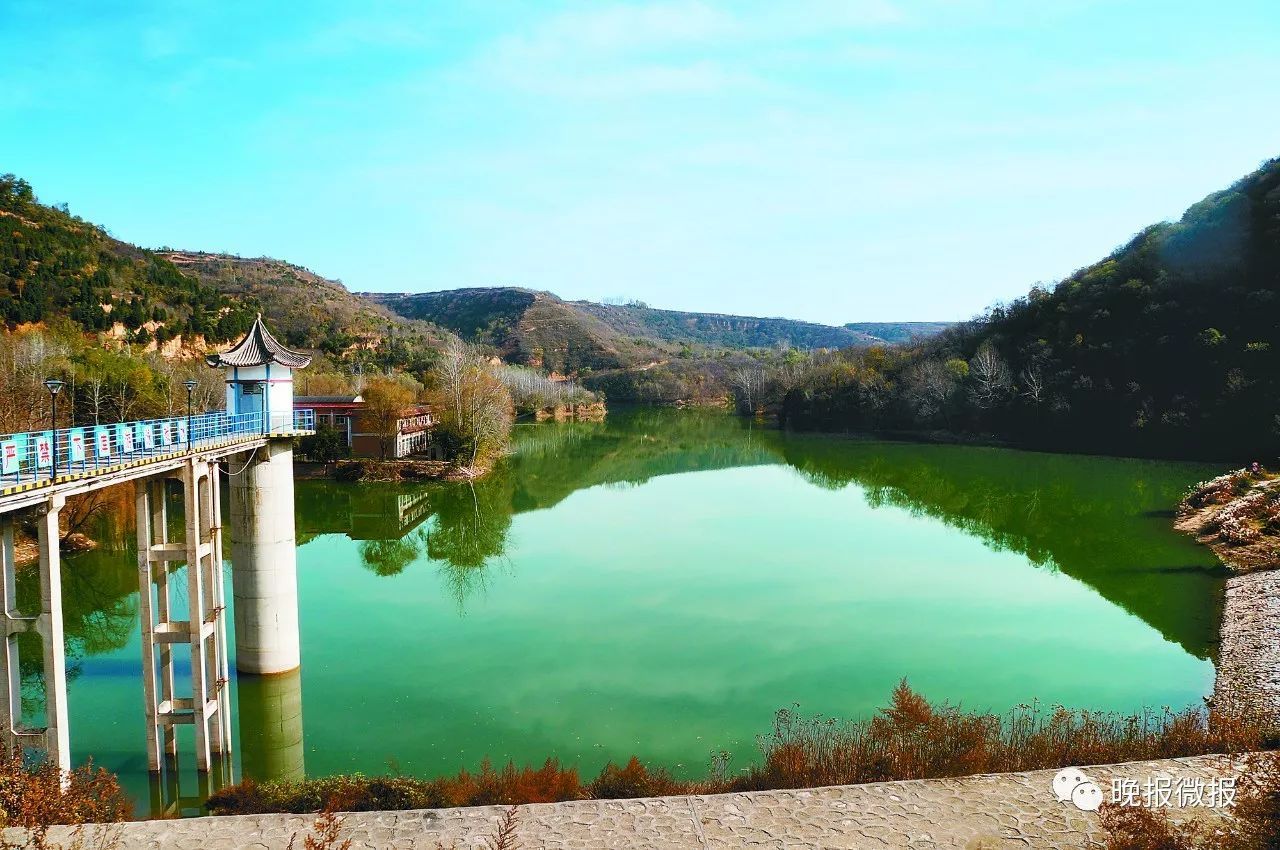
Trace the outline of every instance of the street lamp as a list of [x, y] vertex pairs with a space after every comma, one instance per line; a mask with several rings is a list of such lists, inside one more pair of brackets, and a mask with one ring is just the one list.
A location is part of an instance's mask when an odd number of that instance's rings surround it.
[[51, 399], [52, 448], [51, 452], [52, 460], [51, 482], [56, 481], [58, 470], [57, 416], [56, 403], [57, 396], [64, 385], [64, 382], [55, 378], [48, 378], [43, 383], [50, 393]]
[[190, 450], [194, 436], [192, 428], [192, 416], [193, 394], [195, 389], [198, 385], [197, 381], [193, 379], [189, 379], [183, 383], [187, 392], [187, 436], [188, 450]]

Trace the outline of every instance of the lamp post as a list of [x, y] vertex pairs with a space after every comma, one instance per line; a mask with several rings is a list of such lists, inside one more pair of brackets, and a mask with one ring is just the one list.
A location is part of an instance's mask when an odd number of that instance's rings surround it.
[[197, 381], [193, 379], [189, 379], [183, 383], [187, 392], [187, 437], [188, 449], [190, 451], [194, 438], [192, 418], [193, 394], [195, 389], [198, 385]]
[[54, 378], [49, 378], [43, 382], [51, 397], [51, 416], [52, 438], [51, 457], [52, 461], [51, 482], [57, 481], [58, 469], [57, 416], [56, 399], [65, 382]]

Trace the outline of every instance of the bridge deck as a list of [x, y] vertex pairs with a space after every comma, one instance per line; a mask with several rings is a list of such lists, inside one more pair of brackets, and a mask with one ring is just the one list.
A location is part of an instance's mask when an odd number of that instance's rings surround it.
[[44, 501], [53, 493], [68, 495], [91, 491], [182, 466], [190, 456], [223, 456], [255, 448], [270, 439], [299, 437], [315, 433], [312, 411], [296, 411], [292, 417], [271, 416], [267, 422], [261, 413], [230, 416], [224, 413], [204, 413], [198, 415], [15, 434], [0, 437], [0, 514], [22, 509]]

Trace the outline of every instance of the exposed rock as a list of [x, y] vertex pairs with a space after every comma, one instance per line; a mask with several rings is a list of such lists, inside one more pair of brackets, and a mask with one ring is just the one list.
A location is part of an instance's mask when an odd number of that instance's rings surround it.
[[458, 481], [473, 480], [488, 472], [489, 467], [470, 467], [444, 461], [407, 459], [389, 461], [365, 459], [337, 461], [332, 467], [332, 475], [336, 480], [352, 482], [405, 481]]

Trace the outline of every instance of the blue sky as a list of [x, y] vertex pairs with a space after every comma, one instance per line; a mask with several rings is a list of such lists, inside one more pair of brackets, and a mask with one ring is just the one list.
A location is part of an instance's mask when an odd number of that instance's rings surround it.
[[496, 2], [16, 2], [0, 0], [0, 169], [28, 178], [44, 201], [61, 203], [130, 242], [285, 258], [360, 290], [419, 291], [483, 285], [522, 285], [570, 298], [634, 297], [663, 307], [786, 316], [829, 322], [963, 318], [1098, 258], [1152, 221], [1178, 216], [1184, 207], [1280, 153], [1280, 10], [1273, 1], [879, 0]]

